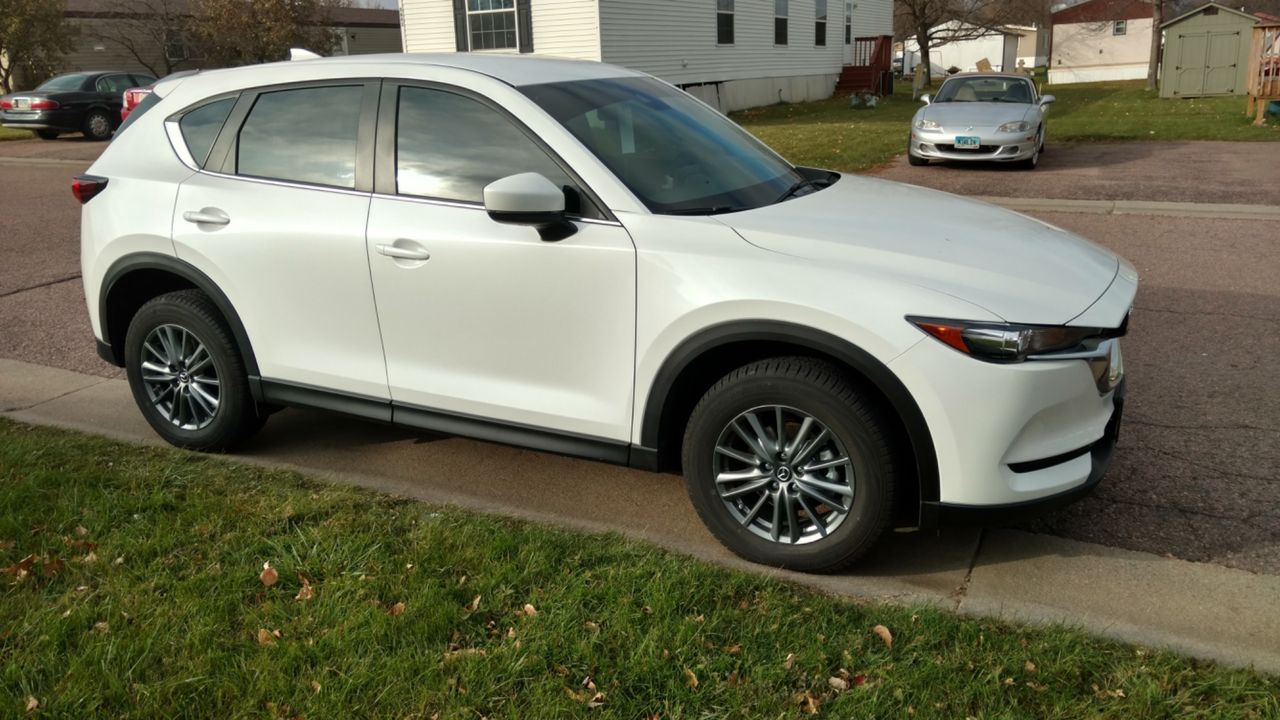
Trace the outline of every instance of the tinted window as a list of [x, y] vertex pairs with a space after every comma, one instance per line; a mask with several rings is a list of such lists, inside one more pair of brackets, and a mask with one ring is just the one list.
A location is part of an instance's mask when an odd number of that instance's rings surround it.
[[539, 172], [559, 186], [571, 185], [571, 181], [556, 163], [523, 132], [503, 115], [479, 101], [450, 92], [421, 88], [405, 87], [400, 90], [397, 120], [396, 171], [397, 191], [403, 194], [482, 203], [484, 187], [495, 180], [518, 173]]
[[349, 188], [354, 187], [359, 123], [363, 91], [360, 85], [307, 88], [264, 93], [258, 97], [239, 133], [237, 155], [237, 174]]
[[80, 90], [88, 79], [89, 75], [82, 73], [73, 73], [52, 78], [43, 83], [36, 88], [37, 91], [76, 91]]
[[96, 83], [96, 89], [98, 92], [111, 93], [117, 93], [121, 94], [126, 90], [134, 86], [130, 75], [116, 74], [118, 75], [110, 75], [99, 78]]
[[132, 74], [132, 83], [131, 87], [146, 87], [156, 82], [156, 78], [148, 75], [136, 74]]
[[197, 165], [203, 167], [213, 144], [237, 98], [224, 98], [194, 109], [184, 114], [180, 120], [179, 125], [186, 145]]
[[726, 212], [777, 203], [778, 199], [803, 178], [792, 166], [727, 118], [682, 91], [651, 78], [640, 77], [569, 82], [527, 86], [519, 88], [571, 132], [652, 210], [658, 213]]

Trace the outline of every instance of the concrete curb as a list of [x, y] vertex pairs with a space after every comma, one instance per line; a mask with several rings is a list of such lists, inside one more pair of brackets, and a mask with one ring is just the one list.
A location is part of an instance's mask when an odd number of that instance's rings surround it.
[[1260, 220], [1280, 220], [1280, 207], [1267, 205], [1219, 204], [1125, 200], [1089, 200], [979, 196], [976, 199], [1020, 212], [1064, 212], [1069, 213], [1131, 215], [1150, 215], [1223, 219]]
[[[262, 438], [232, 460], [296, 470], [325, 479], [426, 501], [594, 532], [609, 531], [652, 542], [673, 551], [849, 597], [944, 608], [964, 614], [1033, 623], [1060, 623], [1126, 642], [1168, 649], [1201, 658], [1280, 675], [1280, 578], [1014, 530], [956, 530], [889, 536], [879, 551], [852, 574], [823, 576], [801, 575], [746, 563], [725, 551], [695, 520], [679, 482], [670, 478], [459, 439], [434, 438], [317, 413], [287, 411], [274, 416]], [[17, 421], [75, 429], [134, 443], [159, 444], [136, 410], [127, 383], [0, 358], [0, 415]], [[540, 492], [538, 483], [565, 473], [586, 473], [585, 501], [565, 504], [559, 493]], [[456, 482], [458, 454], [469, 464], [486, 463], [487, 483]]]
[[0, 165], [26, 165], [49, 166], [68, 166], [87, 167], [93, 164], [94, 160], [83, 160], [56, 158], [18, 157], [0, 156]]

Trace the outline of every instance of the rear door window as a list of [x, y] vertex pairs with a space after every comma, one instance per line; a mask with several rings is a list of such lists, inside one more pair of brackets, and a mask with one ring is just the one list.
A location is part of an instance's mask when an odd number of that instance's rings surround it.
[[238, 134], [236, 161], [236, 173], [240, 175], [354, 189], [357, 160], [358, 134], [362, 107], [363, 85], [350, 85], [300, 88], [263, 93], [257, 98]]
[[203, 168], [213, 144], [236, 101], [236, 97], [228, 97], [209, 103], [186, 112], [179, 121], [181, 132], [188, 149], [198, 166]]
[[134, 87], [131, 76], [123, 74], [115, 74], [101, 77], [96, 81], [96, 90], [103, 93], [122, 94], [125, 90]]

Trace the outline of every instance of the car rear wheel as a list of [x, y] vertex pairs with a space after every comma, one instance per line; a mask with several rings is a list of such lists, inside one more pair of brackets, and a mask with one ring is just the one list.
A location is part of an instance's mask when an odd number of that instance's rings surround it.
[[259, 411], [251, 395], [243, 363], [232, 336], [212, 302], [201, 291], [185, 290], [159, 296], [144, 304], [132, 319], [125, 340], [126, 371], [133, 396], [147, 421], [164, 440], [178, 447], [203, 451], [221, 451], [231, 448], [256, 433], [265, 421], [266, 413]]
[[692, 412], [684, 440], [683, 463], [688, 493], [703, 522], [722, 543], [744, 558], [767, 565], [811, 572], [832, 572], [860, 559], [886, 531], [892, 514], [894, 471], [882, 415], [834, 365], [814, 359], [793, 357], [759, 361], [735, 370], [710, 388]]
[[36, 130], [35, 133], [40, 139], [47, 140], [54, 140], [58, 138], [60, 134], [57, 130], [40, 129], [42, 130]]
[[85, 116], [82, 127], [82, 132], [86, 138], [95, 141], [101, 141], [109, 139], [113, 133], [114, 129], [111, 118], [106, 111], [99, 109], [89, 111]]

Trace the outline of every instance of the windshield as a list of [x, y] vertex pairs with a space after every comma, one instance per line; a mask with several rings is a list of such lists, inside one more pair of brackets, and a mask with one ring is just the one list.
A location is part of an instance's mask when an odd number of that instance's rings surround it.
[[647, 76], [554, 83], [522, 87], [522, 91], [563, 125], [596, 156], [655, 214], [708, 214], [743, 210], [776, 203], [795, 191], [796, 184], [808, 182], [794, 167], [730, 120], [679, 90]]
[[991, 77], [949, 78], [939, 90], [933, 102], [1002, 102], [1028, 104], [1033, 102], [1033, 90], [1029, 81], [1019, 78]]
[[74, 73], [55, 77], [48, 80], [36, 88], [37, 91], [73, 91], [80, 90], [89, 76], [84, 73]]

